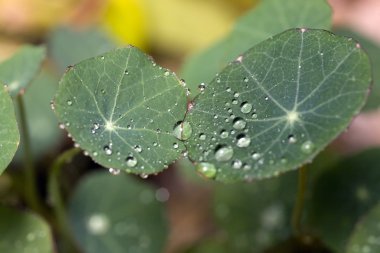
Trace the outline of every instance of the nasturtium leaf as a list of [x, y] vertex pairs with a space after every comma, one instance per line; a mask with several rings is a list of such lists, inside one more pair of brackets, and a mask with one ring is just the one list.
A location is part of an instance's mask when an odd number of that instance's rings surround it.
[[363, 36], [348, 30], [340, 29], [333, 32], [339, 34], [349, 37], [353, 38], [359, 42], [368, 55], [370, 59], [373, 72], [373, 84], [371, 88], [371, 91], [368, 98], [365, 106], [362, 110], [366, 111], [378, 109], [380, 105], [380, 43], [377, 43]]
[[25, 45], [20, 48], [13, 56], [6, 60], [0, 63], [0, 79], [3, 83], [7, 85], [10, 95], [14, 97], [24, 90], [30, 83], [37, 74], [46, 55], [46, 50], [44, 46], [39, 46]]
[[49, 253], [53, 252], [53, 241], [50, 234], [50, 228], [42, 219], [32, 214], [21, 212], [20, 211], [0, 206], [0, 232], [1, 236], [0, 245], [0, 252], [19, 253]]
[[51, 56], [54, 62], [62, 73], [64, 72], [67, 66], [76, 64], [83, 60], [100, 54], [115, 48], [115, 44], [105, 33], [98, 29], [90, 28], [75, 29], [67, 27], [59, 27], [50, 34], [48, 41], [48, 45]]
[[214, 164], [218, 169], [216, 180], [227, 181], [268, 178], [299, 167], [308, 162], [347, 127], [353, 116], [358, 113], [364, 104], [371, 80], [370, 65], [367, 56], [357, 43], [350, 39], [334, 35], [326, 31], [320, 30], [292, 29], [277, 35], [253, 47], [230, 64], [216, 77], [194, 101], [192, 109], [187, 114], [186, 121], [193, 125], [192, 137], [185, 142], [191, 159], [197, 162], [206, 162]]
[[11, 161], [18, 147], [20, 138], [17, 124], [16, 120], [12, 101], [10, 96], [3, 85], [0, 82], [0, 155], [0, 174], [2, 173]]
[[356, 227], [351, 236], [347, 249], [346, 253], [374, 253], [380, 251], [380, 204], [378, 204], [373, 208], [372, 208], [368, 214], [364, 217]]
[[312, 188], [310, 201], [308, 205], [307, 218], [306, 222], [309, 228], [317, 235], [329, 246], [337, 252], [344, 252], [350, 235], [360, 217], [367, 213], [380, 199], [380, 149], [374, 149], [362, 153], [337, 163], [330, 168], [325, 170], [315, 181]]
[[227, 252], [256, 253], [260, 253], [272, 246], [287, 239], [291, 236], [291, 229], [290, 220], [297, 189], [297, 174], [293, 172], [280, 177], [248, 184], [216, 185], [215, 190], [214, 210], [218, 227], [224, 232], [225, 238], [225, 245], [228, 249]]
[[183, 143], [174, 136], [173, 132], [176, 127], [184, 125], [179, 123], [183, 119], [187, 107], [185, 90], [180, 80], [171, 72], [158, 66], [142, 52], [133, 47], [128, 47], [111, 51], [101, 56], [86, 60], [68, 69], [61, 81], [55, 100], [56, 113], [73, 138], [95, 161], [103, 166], [126, 170], [133, 173], [146, 174], [159, 172], [179, 157], [184, 148]]
[[211, 81], [219, 71], [242, 52], [246, 51], [254, 45], [268, 38], [273, 35], [294, 27], [304, 27], [324, 29], [329, 29], [331, 25], [331, 9], [325, 0], [315, 0], [311, 1], [299, 0], [262, 0], [259, 5], [240, 18], [236, 23], [234, 28], [231, 33], [211, 47], [189, 58], [186, 62], [182, 70], [183, 76], [193, 93], [196, 94], [196, 86], [201, 83]]
[[91, 175], [84, 179], [74, 193], [69, 205], [69, 214], [71, 227], [75, 238], [85, 253], [99, 253], [110, 252], [114, 253], [135, 252], [159, 253], [162, 252], [168, 234], [167, 223], [163, 204], [156, 200], [155, 196], [155, 192], [150, 186], [125, 175], [113, 176], [107, 173], [97, 173]]

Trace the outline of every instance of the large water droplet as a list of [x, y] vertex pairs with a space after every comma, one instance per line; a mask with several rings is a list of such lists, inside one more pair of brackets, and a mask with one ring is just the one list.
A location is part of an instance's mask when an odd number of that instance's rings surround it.
[[102, 235], [108, 232], [108, 231], [110, 227], [110, 222], [108, 217], [103, 214], [92, 214], [87, 221], [86, 227], [90, 234], [97, 235]]
[[314, 149], [314, 143], [310, 141], [308, 141], [304, 142], [301, 146], [301, 151], [307, 154], [311, 153]]
[[240, 107], [242, 113], [246, 113], [244, 114], [251, 112], [252, 108], [252, 104], [251, 104], [247, 102], [243, 102], [241, 105], [241, 109]]
[[237, 139], [237, 143], [235, 144], [239, 147], [247, 147], [249, 146], [251, 141], [250, 137], [244, 134], [241, 134], [236, 137]]
[[233, 122], [233, 127], [236, 129], [240, 130], [245, 128], [246, 124], [246, 122], [241, 118], [237, 117]]
[[138, 162], [136, 158], [132, 156], [128, 156], [126, 159], [126, 165], [131, 168], [136, 166]]
[[198, 87], [200, 91], [200, 92], [204, 92], [204, 91], [206, 87], [205, 83], [201, 83]]
[[205, 162], [201, 162], [196, 165], [196, 169], [201, 175], [205, 176], [205, 177], [210, 179], [215, 178], [217, 171], [217, 170], [214, 164]]
[[223, 145], [221, 145], [217, 147], [215, 151], [215, 159], [220, 162], [227, 161], [231, 159], [233, 155], [233, 151], [232, 147]]
[[182, 122], [178, 122], [175, 126], [173, 130], [173, 133], [176, 138], [180, 140], [185, 140], [189, 139], [192, 133], [192, 128], [189, 122], [183, 121]]

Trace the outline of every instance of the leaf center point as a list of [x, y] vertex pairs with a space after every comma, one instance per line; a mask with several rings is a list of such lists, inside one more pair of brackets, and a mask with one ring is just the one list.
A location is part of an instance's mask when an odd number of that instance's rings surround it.
[[289, 113], [288, 111], [286, 118], [287, 116], [287, 121], [291, 124], [292, 124], [297, 121], [299, 120], [299, 116], [298, 112], [294, 111], [290, 111]]
[[109, 121], [106, 121], [105, 128], [107, 131], [114, 131], [115, 130], [115, 126], [113, 122]]

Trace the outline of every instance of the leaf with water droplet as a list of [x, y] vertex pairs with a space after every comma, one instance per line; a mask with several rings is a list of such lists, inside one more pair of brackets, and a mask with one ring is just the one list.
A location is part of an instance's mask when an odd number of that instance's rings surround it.
[[[324, 29], [328, 30], [331, 26], [331, 9], [325, 0], [315, 0], [311, 1], [299, 0], [267, 0], [259, 2], [259, 5], [240, 18], [236, 23], [232, 32], [209, 48], [191, 57], [186, 61], [182, 70], [183, 76], [192, 91], [193, 96], [197, 95], [197, 85], [202, 82], [210, 82], [218, 72], [241, 53], [247, 50], [254, 45], [268, 38], [273, 35], [288, 29], [296, 27], [304, 27]], [[217, 83], [222, 83], [226, 81], [220, 79]], [[245, 81], [247, 77], [241, 77]]]
[[12, 101], [10, 96], [1, 82], [0, 84], [0, 144], [0, 154], [1, 152], [0, 161], [0, 174], [3, 172], [11, 161], [18, 147], [20, 138], [16, 120]]
[[[55, 100], [56, 113], [61, 122], [68, 122], [67, 130], [82, 149], [86, 150], [95, 161], [103, 166], [116, 169], [127, 170], [133, 173], [146, 174], [157, 173], [178, 158], [184, 150], [184, 144], [178, 141], [177, 136], [173, 131], [178, 122], [182, 121], [185, 114], [187, 105], [185, 91], [179, 79], [172, 73], [153, 63], [151, 59], [136, 48], [130, 47], [113, 50], [101, 56], [85, 60], [68, 70], [62, 78]], [[188, 138], [191, 133], [191, 126], [187, 123], [181, 125], [180, 138]]]
[[15, 54], [8, 59], [0, 63], [0, 79], [3, 83], [7, 85], [10, 95], [14, 97], [24, 90], [28, 86], [39, 71], [43, 61], [46, 56], [46, 50], [44, 46], [39, 46], [25, 45], [20, 48]]
[[319, 235], [322, 240], [336, 252], [345, 252], [349, 237], [355, 225], [363, 215], [369, 211], [373, 206], [377, 204], [380, 197], [380, 149], [372, 149], [336, 163], [325, 169], [316, 179], [313, 183], [307, 217], [306, 223], [308, 227], [312, 227], [314, 232]]
[[[70, 224], [74, 236], [84, 252], [99, 253], [109, 252], [118, 253], [130, 252], [153, 253], [158, 253], [163, 251], [168, 233], [168, 227], [163, 204], [155, 198], [155, 191], [147, 184], [140, 182], [134, 178], [123, 175], [116, 176], [105, 173], [94, 173], [83, 180], [76, 190], [69, 204], [69, 216]], [[97, 197], [89, 199], [89, 195]]]
[[[323, 30], [291, 29], [275, 36], [253, 47], [219, 73], [218, 77], [222, 82], [211, 81], [206, 90], [195, 99], [193, 109], [186, 115], [186, 121], [195, 126], [192, 137], [185, 141], [191, 160], [212, 163], [219, 169], [216, 179], [243, 180], [247, 176], [255, 179], [268, 178], [299, 167], [308, 162], [339, 134], [346, 129], [353, 116], [359, 112], [364, 103], [371, 80], [370, 66], [368, 57], [356, 42], [344, 37], [337, 36]], [[200, 140], [196, 137], [202, 133], [209, 136], [227, 129], [232, 133], [225, 139], [216, 134], [214, 139]], [[251, 168], [246, 170], [232, 169], [230, 160], [239, 160]], [[220, 159], [219, 147], [230, 147], [229, 158]], [[240, 107], [246, 103], [253, 104], [249, 111], [256, 114], [254, 118]], [[252, 159], [252, 153], [260, 154], [260, 159]], [[226, 103], [237, 100], [229, 108]], [[249, 77], [249, 82], [245, 82], [243, 77]]]
[[357, 224], [352, 234], [347, 247], [347, 253], [373, 253], [380, 252], [380, 204], [378, 204], [372, 208], [366, 216], [361, 220], [359, 224]]
[[0, 252], [19, 253], [49, 253], [53, 252], [53, 242], [49, 227], [45, 222], [45, 221], [33, 214], [12, 209], [6, 207], [0, 206], [0, 233], [2, 237], [0, 241]]

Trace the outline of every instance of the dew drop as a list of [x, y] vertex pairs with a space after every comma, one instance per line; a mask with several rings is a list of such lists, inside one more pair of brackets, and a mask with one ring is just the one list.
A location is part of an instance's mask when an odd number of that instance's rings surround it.
[[243, 119], [238, 117], [239, 118], [235, 118], [235, 120], [233, 122], [233, 127], [238, 130], [244, 129], [246, 127], [246, 123]]
[[255, 152], [253, 152], [251, 156], [254, 160], [258, 160], [261, 156], [259, 153]]
[[206, 139], [206, 135], [203, 133], [202, 132], [199, 136], [199, 140], [203, 140], [202, 141]]
[[237, 136], [237, 141], [236, 145], [239, 147], [247, 147], [249, 146], [251, 141], [250, 137], [244, 134], [241, 134]]
[[192, 128], [189, 122], [184, 121], [180, 121], [182, 122], [179, 122], [175, 125], [173, 130], [173, 134], [177, 139], [181, 140], [185, 140], [189, 139], [192, 133]]
[[246, 83], [249, 81], [249, 78], [246, 77], [242, 80]]
[[61, 123], [59, 125], [60, 130], [61, 129], [65, 129], [65, 124]]
[[196, 165], [196, 171], [205, 177], [210, 179], [215, 178], [217, 171], [217, 170], [214, 164], [205, 162], [201, 162]]
[[139, 145], [135, 145], [134, 148], [135, 151], [139, 153], [143, 152], [142, 151], [142, 147]]
[[288, 142], [289, 144], [293, 144], [297, 142], [297, 140], [293, 135], [289, 135], [288, 138]]
[[110, 145], [105, 145], [103, 148], [104, 152], [105, 150], [106, 155], [112, 155], [112, 144], [108, 144]]
[[176, 149], [179, 147], [178, 143], [173, 143], [173, 148]]
[[243, 102], [241, 105], [241, 112], [246, 114], [250, 112], [251, 112], [252, 108], [252, 104], [251, 104], [247, 102]]
[[126, 69], [124, 72], [125, 75], [128, 75], [129, 73], [128, 69], [127, 71]]
[[216, 148], [215, 153], [215, 159], [220, 162], [222, 162], [227, 161], [231, 159], [233, 155], [233, 151], [232, 147], [223, 145], [220, 145]]
[[198, 87], [201, 92], [203, 92], [204, 91], [206, 86], [205, 83], [201, 83]]
[[313, 151], [314, 147], [314, 143], [310, 141], [308, 141], [304, 142], [301, 146], [301, 151], [307, 154], [311, 153]]
[[223, 129], [222, 131], [221, 129], [220, 136], [223, 140], [224, 139], [228, 137], [229, 135], [228, 131], [227, 131]]
[[169, 71], [165, 71], [164, 74], [165, 76], [169, 76], [170, 74], [170, 72]]
[[242, 161], [240, 160], [234, 160], [232, 163], [232, 167], [235, 169], [240, 169], [242, 166]]
[[126, 159], [126, 165], [131, 168], [135, 167], [137, 164], [138, 163], [136, 158], [132, 156], [128, 156]]
[[116, 175], [120, 174], [120, 170], [119, 169], [109, 168], [109, 172], [114, 175]]
[[73, 104], [72, 100], [67, 100], [67, 105], [70, 106]]

